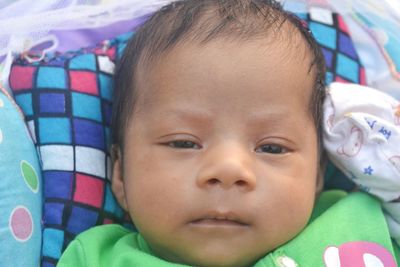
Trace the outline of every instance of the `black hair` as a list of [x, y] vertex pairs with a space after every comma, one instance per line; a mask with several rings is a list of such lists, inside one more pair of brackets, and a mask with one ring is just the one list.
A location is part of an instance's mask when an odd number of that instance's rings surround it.
[[149, 63], [181, 42], [194, 41], [200, 43], [206, 43], [217, 38], [236, 38], [244, 42], [252, 38], [263, 37], [270, 31], [278, 32], [281, 26], [287, 21], [294, 26], [294, 31], [298, 31], [307, 44], [313, 58], [308, 71], [315, 70], [315, 80], [309, 103], [309, 111], [313, 118], [317, 131], [321, 152], [322, 124], [322, 105], [325, 94], [324, 82], [325, 78], [325, 62], [320, 47], [303, 21], [294, 15], [284, 10], [278, 2], [273, 0], [179, 0], [165, 6], [151, 16], [136, 32], [128, 43], [123, 55], [117, 66], [114, 78], [114, 96], [113, 101], [112, 128], [113, 144], [118, 144], [123, 152], [124, 136], [126, 129], [134, 110], [137, 90], [136, 77], [138, 69]]

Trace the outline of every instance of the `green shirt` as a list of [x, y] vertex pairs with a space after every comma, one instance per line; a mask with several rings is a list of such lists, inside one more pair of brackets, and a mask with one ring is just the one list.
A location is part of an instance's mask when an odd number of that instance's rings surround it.
[[[335, 260], [335, 256], [340, 259], [342, 266], [364, 266], [357, 265], [357, 261], [363, 260], [363, 255], [367, 253], [383, 260], [384, 267], [395, 267], [396, 265], [393, 255], [398, 256], [398, 250], [390, 238], [387, 225], [378, 201], [367, 194], [356, 192], [348, 195], [341, 191], [331, 191], [323, 193], [316, 204], [309, 223], [305, 229], [290, 241], [266, 255], [256, 263], [254, 267], [293, 266], [313, 267], [324, 266], [330, 267]], [[61, 267], [70, 266], [76, 267], [83, 266], [90, 266], [125, 267], [129, 266], [152, 267], [160, 267], [185, 266], [168, 262], [153, 255], [145, 241], [139, 233], [130, 231], [118, 225], [103, 225], [91, 229], [79, 235], [68, 247], [62, 256], [57, 266]], [[351, 263], [346, 255], [351, 255]]]

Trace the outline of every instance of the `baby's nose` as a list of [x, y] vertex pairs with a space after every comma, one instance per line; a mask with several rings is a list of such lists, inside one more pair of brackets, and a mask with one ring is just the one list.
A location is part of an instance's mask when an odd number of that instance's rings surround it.
[[204, 163], [197, 176], [197, 185], [202, 188], [208, 188], [218, 186], [227, 189], [234, 187], [238, 187], [247, 191], [255, 189], [256, 183], [256, 177], [253, 168], [253, 159], [252, 151], [238, 145], [229, 144], [224, 146], [223, 145], [213, 148], [209, 148], [205, 157]]

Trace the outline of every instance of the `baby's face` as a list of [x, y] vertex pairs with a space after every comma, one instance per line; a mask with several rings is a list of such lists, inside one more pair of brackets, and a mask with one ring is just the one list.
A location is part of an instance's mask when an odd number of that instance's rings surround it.
[[288, 46], [277, 44], [268, 40], [241, 42], [217, 40], [202, 46], [194, 44], [183, 44], [163, 55], [160, 60], [138, 75], [139, 91], [135, 111], [126, 133], [123, 160], [122, 180], [119, 171], [120, 162], [116, 162], [115, 180], [123, 181], [123, 192], [116, 193], [120, 202], [129, 212], [139, 230], [156, 255], [170, 261], [199, 266], [245, 266], [251, 264], [271, 250], [291, 239], [305, 227], [312, 211], [315, 196], [318, 158], [316, 130], [308, 110], [308, 103], [313, 84], [313, 74], [309, 72], [309, 58], [304, 50], [288, 53]]

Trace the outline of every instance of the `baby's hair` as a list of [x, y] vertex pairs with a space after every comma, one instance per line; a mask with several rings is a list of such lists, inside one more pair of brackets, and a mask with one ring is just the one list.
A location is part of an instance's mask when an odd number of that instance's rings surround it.
[[290, 38], [296, 35], [296, 31], [300, 32], [301, 36], [300, 40], [305, 40], [311, 53], [312, 61], [308, 68], [309, 72], [315, 69], [315, 80], [309, 103], [309, 110], [315, 124], [318, 134], [319, 143], [321, 145], [322, 105], [325, 94], [324, 84], [325, 76], [325, 63], [323, 55], [317, 43], [303, 21], [294, 15], [284, 10], [280, 4], [273, 0], [181, 0], [173, 2], [162, 8], [150, 17], [137, 31], [128, 43], [123, 55], [116, 69], [114, 85], [113, 113], [112, 117], [113, 143], [119, 145], [123, 151], [124, 136], [126, 129], [134, 110], [137, 93], [137, 77], [138, 68], [143, 68], [156, 60], [162, 54], [182, 43], [189, 42], [204, 44], [218, 38], [245, 42], [252, 39], [264, 38], [272, 31], [276, 35], [285, 22], [289, 21], [294, 27], [288, 27], [294, 34], [278, 35], [280, 37]]

